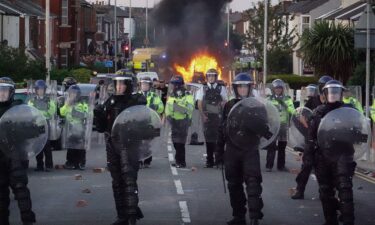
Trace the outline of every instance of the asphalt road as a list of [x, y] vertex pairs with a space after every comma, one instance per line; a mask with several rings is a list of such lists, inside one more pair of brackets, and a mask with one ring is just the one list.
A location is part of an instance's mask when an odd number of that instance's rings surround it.
[[[224, 194], [221, 172], [218, 168], [208, 169], [204, 168], [205, 159], [204, 154], [204, 146], [193, 146], [187, 145], [187, 169], [174, 169], [170, 165], [174, 157], [173, 147], [167, 144], [157, 146], [151, 168], [139, 170], [139, 185], [140, 205], [145, 216], [138, 224], [143, 225], [179, 225], [183, 224], [202, 225], [225, 225], [227, 220], [231, 219], [231, 210], [228, 193]], [[110, 172], [94, 173], [93, 168], [105, 167], [106, 162], [104, 145], [94, 133], [92, 150], [87, 153], [87, 169], [83, 171], [71, 171], [59, 169], [51, 172], [35, 172], [30, 167], [29, 176], [29, 184], [38, 225], [109, 225], [116, 218], [111, 186]], [[307, 187], [304, 200], [291, 200], [289, 189], [295, 186], [295, 173], [274, 171], [270, 173], [263, 172], [263, 180], [264, 218], [261, 222], [262, 225], [321, 225], [324, 221], [320, 202], [318, 196], [318, 189], [316, 179], [312, 176]], [[375, 225], [375, 182], [356, 177], [354, 183], [356, 218], [356, 224], [365, 225]], [[12, 200], [11, 205], [11, 225], [21, 224], [16, 201]], [[287, 167], [292, 170], [300, 168], [300, 161], [297, 161], [295, 154], [287, 153]], [[54, 164], [61, 164], [65, 162], [66, 151], [56, 151], [54, 155]], [[262, 171], [265, 164], [265, 152], [261, 151]], [[83, 207], [78, 207], [77, 203], [82, 200], [87, 204]], [[76, 180], [76, 174], [82, 175], [82, 180]], [[31, 167], [35, 167], [35, 161], [31, 159]]]

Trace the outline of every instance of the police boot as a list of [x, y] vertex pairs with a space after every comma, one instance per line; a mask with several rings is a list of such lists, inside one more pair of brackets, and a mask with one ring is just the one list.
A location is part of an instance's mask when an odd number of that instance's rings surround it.
[[300, 199], [304, 199], [304, 193], [301, 191], [298, 190], [294, 193], [295, 194], [290, 197], [295, 200]]
[[113, 223], [110, 225], [128, 225], [128, 221], [125, 219], [118, 219]]
[[259, 223], [258, 219], [251, 219], [250, 221], [250, 225], [259, 225]]
[[227, 222], [227, 225], [246, 225], [246, 219], [243, 217], [234, 217], [233, 219]]

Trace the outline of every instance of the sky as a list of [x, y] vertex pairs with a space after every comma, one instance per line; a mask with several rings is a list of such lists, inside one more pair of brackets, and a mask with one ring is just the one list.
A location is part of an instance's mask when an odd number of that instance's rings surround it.
[[[254, 3], [259, 2], [256, 0], [232, 0], [231, 6], [230, 6], [233, 11], [243, 11], [253, 6]], [[147, 0], [132, 0], [132, 6], [137, 7], [145, 7], [146, 5]], [[131, 0], [117, 0], [117, 4], [120, 6], [129, 6], [129, 1]], [[148, 0], [149, 7], [151, 7], [161, 1], [162, 0]], [[96, 0], [86, 0], [89, 2], [96, 2]], [[103, 1], [105, 2], [106, 5], [108, 2], [108, 0], [100, 0]], [[111, 0], [111, 3], [114, 4], [114, 0]], [[275, 0], [271, 1], [274, 2]]]

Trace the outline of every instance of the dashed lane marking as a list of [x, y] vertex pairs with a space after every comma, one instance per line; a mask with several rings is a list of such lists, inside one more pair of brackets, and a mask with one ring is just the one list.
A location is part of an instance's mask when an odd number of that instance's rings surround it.
[[185, 223], [191, 223], [190, 215], [189, 212], [188, 208], [187, 203], [186, 201], [180, 201], [179, 204], [181, 212], [182, 217], [182, 221]]

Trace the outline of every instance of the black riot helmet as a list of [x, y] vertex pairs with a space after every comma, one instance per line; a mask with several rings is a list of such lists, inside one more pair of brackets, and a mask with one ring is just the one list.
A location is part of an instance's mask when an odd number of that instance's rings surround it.
[[37, 80], [34, 85], [34, 90], [37, 95], [37, 91], [42, 89], [43, 91], [44, 89], [44, 95], [46, 92], [47, 86], [45, 81], [43, 80]]
[[[122, 75], [118, 75], [112, 78], [114, 86], [114, 91], [115, 95], [131, 95], [133, 91], [134, 84], [133, 83], [133, 76], [130, 74], [126, 74]], [[124, 88], [125, 85], [125, 90]]]
[[318, 90], [317, 85], [313, 84], [309, 84], [306, 88], [306, 94], [308, 98], [314, 97], [317, 96], [318, 92]]
[[64, 78], [64, 79], [62, 83], [63, 86], [65, 91], [69, 89], [70, 86], [78, 84], [77, 83], [77, 81], [72, 77], [68, 77]]
[[343, 94], [345, 88], [340, 81], [334, 80], [330, 80], [332, 81], [328, 81], [323, 88], [323, 92], [327, 103], [330, 104], [338, 102], [342, 102]]
[[70, 97], [73, 101], [74, 102], [78, 102], [80, 100], [81, 96], [81, 90], [79, 86], [77, 85], [72, 85], [72, 87], [71, 85], [67, 91], [69, 99]]
[[321, 77], [320, 78], [318, 82], [319, 90], [320, 95], [321, 94], [323, 94], [323, 88], [327, 82], [331, 81], [332, 80], [334, 79], [330, 76], [328, 75], [324, 75]]
[[184, 85], [185, 85], [183, 77], [180, 75], [173, 75], [169, 83], [170, 93], [171, 91], [174, 96], [182, 96], [184, 93]]
[[1, 77], [0, 80], [0, 104], [4, 104], [3, 103], [7, 104], [13, 101], [14, 100], [15, 88], [15, 84], [11, 78], [7, 77]]
[[[232, 87], [236, 98], [239, 99], [248, 97], [252, 95], [252, 86], [254, 82], [251, 76], [247, 73], [240, 73], [236, 75], [232, 83]], [[242, 86], [247, 86], [248, 88], [248, 92], [246, 96], [240, 96], [238, 90], [239, 87], [244, 87]]]

